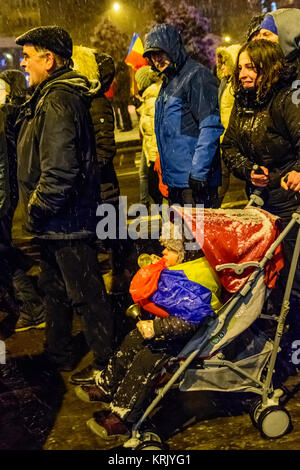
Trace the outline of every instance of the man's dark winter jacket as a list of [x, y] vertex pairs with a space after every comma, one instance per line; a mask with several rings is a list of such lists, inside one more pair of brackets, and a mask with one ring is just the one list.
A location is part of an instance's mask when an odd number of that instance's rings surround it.
[[[120, 194], [118, 180], [114, 169], [113, 160], [116, 153], [116, 146], [114, 132], [114, 116], [111, 104], [104, 94], [109, 88], [114, 78], [115, 69], [113, 61], [111, 57], [102, 54], [97, 62], [99, 71], [99, 78], [101, 86], [93, 98], [90, 111], [91, 116], [94, 128], [96, 142], [97, 164], [97, 171], [100, 187], [102, 201], [112, 203], [117, 202]], [[99, 61], [102, 57], [104, 60]]]
[[63, 67], [38, 86], [30, 100], [25, 103], [20, 113], [21, 127], [18, 139], [18, 173], [20, 204], [24, 214], [24, 221], [28, 223], [31, 233], [44, 238], [83, 238], [95, 233], [95, 221], [98, 192], [96, 178], [96, 158], [94, 134], [89, 109], [91, 93], [90, 85], [87, 79], [68, 69]]
[[218, 187], [221, 183], [220, 159], [218, 149], [220, 137], [224, 130], [220, 120], [218, 105], [218, 88], [216, 79], [206, 67], [189, 58], [176, 28], [169, 24], [160, 24], [153, 28], [147, 36], [145, 43], [145, 56], [153, 49], [160, 49], [167, 53], [173, 63], [163, 72], [165, 77], [156, 102], [155, 115], [155, 130], [158, 148], [161, 160], [162, 178], [164, 183], [170, 187], [183, 188], [188, 187], [189, 174], [196, 180], [206, 182], [211, 186]]
[[90, 111], [95, 131], [97, 159], [101, 166], [114, 158], [116, 151], [116, 146], [114, 136], [114, 117], [112, 108], [104, 94], [100, 91], [93, 100]]
[[265, 198], [266, 204], [265, 208], [271, 212], [282, 217], [289, 217], [293, 211], [300, 203], [300, 194], [284, 190], [280, 185], [280, 179], [288, 172], [292, 170], [300, 171], [300, 118], [299, 105], [293, 103], [293, 90], [289, 84], [295, 79], [293, 74], [285, 79], [281, 79], [276, 85], [268, 99], [261, 103], [257, 103], [250, 94], [244, 93], [236, 98], [229, 124], [222, 143], [223, 157], [226, 165], [237, 177], [246, 180], [250, 189], [250, 174], [254, 163], [267, 167], [270, 173], [270, 181]]
[[25, 97], [23, 100], [19, 99], [12, 102], [6, 103], [2, 106], [2, 110], [5, 115], [5, 131], [7, 147], [7, 151], [9, 168], [9, 177], [11, 205], [11, 215], [15, 211], [18, 201], [18, 193], [17, 170], [17, 146], [18, 126], [16, 126], [21, 105], [25, 102]]
[[115, 85], [114, 90], [114, 97], [118, 103], [118, 101], [121, 101], [128, 102], [130, 98], [130, 74], [129, 67], [126, 63], [122, 62], [119, 62], [116, 67]]
[[[97, 62], [99, 73], [98, 75], [101, 87], [96, 93], [93, 98], [90, 111], [95, 131], [97, 158], [98, 162], [103, 165], [114, 158], [116, 151], [116, 147], [114, 133], [114, 116], [112, 107], [105, 95], [109, 88], [114, 78], [115, 70], [113, 59], [110, 56], [101, 54]], [[100, 61], [101, 57], [104, 59]]]

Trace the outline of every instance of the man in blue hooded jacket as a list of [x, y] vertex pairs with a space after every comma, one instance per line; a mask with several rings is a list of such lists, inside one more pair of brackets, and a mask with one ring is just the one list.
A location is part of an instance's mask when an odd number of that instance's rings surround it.
[[183, 45], [179, 31], [172, 24], [158, 24], [146, 36], [144, 56], [149, 58], [152, 63], [153, 69], [162, 73], [164, 77], [162, 86], [156, 102], [155, 115], [155, 129], [161, 165], [163, 183], [169, 187], [169, 204], [187, 204], [203, 203], [207, 207], [219, 207], [218, 187], [221, 183], [221, 177], [219, 147], [219, 138], [223, 132], [218, 106], [218, 88], [217, 81], [210, 71], [205, 67], [189, 57]]

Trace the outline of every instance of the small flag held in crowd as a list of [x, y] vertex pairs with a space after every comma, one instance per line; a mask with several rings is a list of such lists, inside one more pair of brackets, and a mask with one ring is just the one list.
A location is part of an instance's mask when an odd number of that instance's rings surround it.
[[135, 71], [139, 69], [141, 67], [148, 64], [146, 60], [143, 56], [144, 50], [142, 42], [140, 36], [136, 33], [134, 33], [132, 39], [127, 57], [126, 56], [125, 63], [126, 63], [132, 67]]

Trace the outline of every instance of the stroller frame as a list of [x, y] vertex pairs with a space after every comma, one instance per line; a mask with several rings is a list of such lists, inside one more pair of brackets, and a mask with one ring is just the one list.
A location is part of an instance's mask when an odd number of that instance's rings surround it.
[[[245, 284], [229, 301], [222, 314], [226, 318], [240, 299], [246, 295], [252, 287], [259, 274], [263, 272], [266, 265], [273, 256], [275, 251], [293, 227], [297, 224], [299, 225], [297, 237], [282, 304], [279, 316], [261, 314], [257, 317], [278, 322], [273, 342], [273, 348], [267, 364], [267, 373], [264, 381], [259, 380], [236, 365], [232, 362], [227, 360], [203, 360], [203, 366], [225, 366], [254, 382], [257, 388], [253, 392], [260, 396], [255, 402], [250, 414], [253, 425], [258, 427], [263, 437], [268, 438], [274, 438], [281, 437], [292, 429], [290, 414], [279, 403], [279, 399], [284, 393], [283, 389], [273, 389], [272, 378], [277, 355], [280, 349], [280, 343], [284, 328], [287, 315], [290, 309], [290, 297], [300, 252], [300, 206], [293, 214], [290, 222], [270, 247], [260, 262], [249, 262], [240, 264], [220, 265], [215, 268], [219, 270], [230, 267], [239, 274], [252, 265], [255, 269]], [[196, 349], [189, 354], [163, 388], [158, 390], [156, 398], [151, 402], [138, 422], [133, 425], [131, 438], [125, 443], [124, 447], [140, 450], [151, 449], [164, 449], [164, 445], [156, 434], [148, 431], [143, 434], [140, 429], [146, 419], [195, 358], [199, 355], [206, 345], [213, 338], [208, 338], [204, 345]], [[247, 207], [253, 204], [261, 205], [261, 199], [254, 194]], [[223, 321], [214, 332], [214, 338], [222, 328]]]

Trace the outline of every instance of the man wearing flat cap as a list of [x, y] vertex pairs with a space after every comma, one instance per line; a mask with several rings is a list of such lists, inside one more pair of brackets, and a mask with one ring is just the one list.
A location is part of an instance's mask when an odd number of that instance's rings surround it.
[[25, 226], [39, 241], [41, 261], [40, 283], [45, 293], [46, 305], [46, 352], [58, 368], [65, 371], [74, 369], [82, 356], [72, 336], [72, 321], [74, 310], [83, 317], [85, 337], [95, 356], [95, 369], [103, 369], [112, 353], [113, 322], [103, 282], [99, 270], [94, 244], [98, 195], [98, 185], [95, 175], [96, 154], [93, 130], [89, 110], [90, 100], [97, 88], [93, 91], [87, 79], [71, 70], [70, 61], [72, 54], [72, 39], [66, 31], [56, 26], [46, 26], [32, 29], [16, 39], [16, 43], [23, 46], [23, 59], [21, 63], [29, 77], [29, 84], [34, 90], [30, 100], [25, 103], [20, 114], [21, 127], [18, 139], [18, 167], [19, 195]]

